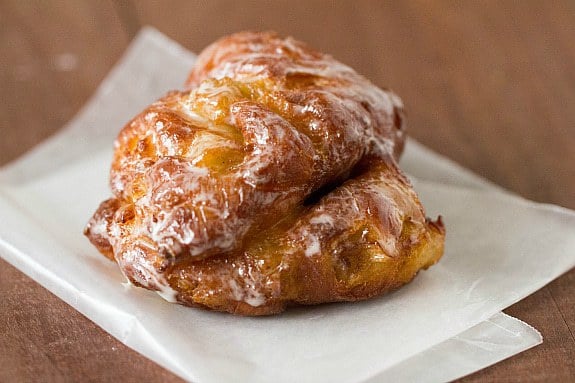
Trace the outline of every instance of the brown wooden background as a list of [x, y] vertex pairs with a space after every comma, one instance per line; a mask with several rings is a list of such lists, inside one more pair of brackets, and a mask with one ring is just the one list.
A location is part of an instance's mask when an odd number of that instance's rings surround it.
[[[122, 53], [141, 25], [151, 24], [196, 52], [223, 34], [246, 29], [273, 29], [299, 38], [351, 65], [379, 85], [392, 87], [408, 106], [410, 134], [425, 144], [487, 178], [527, 198], [575, 208], [575, 1], [495, 1], [467, 2], [421, 1], [376, 2], [358, 1], [280, 1], [264, 2], [223, 0], [197, 1], [44, 1], [0, 0], [0, 165], [10, 161], [56, 131], [80, 108]], [[0, 259], [0, 381], [92, 381], [159, 382], [180, 380], [176, 377], [122, 345], [77, 312]], [[545, 339], [544, 344], [471, 376], [463, 381], [575, 381], [575, 269], [546, 287], [505, 311], [539, 328]]]

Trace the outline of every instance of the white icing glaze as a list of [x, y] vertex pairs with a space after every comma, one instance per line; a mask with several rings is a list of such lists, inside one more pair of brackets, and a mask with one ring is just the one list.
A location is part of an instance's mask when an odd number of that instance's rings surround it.
[[90, 233], [95, 236], [102, 237], [106, 238], [107, 240], [109, 238], [108, 233], [108, 223], [104, 220], [100, 220], [93, 222], [90, 226]]
[[304, 253], [306, 257], [311, 257], [315, 255], [319, 255], [321, 252], [321, 244], [319, 238], [315, 235], [310, 233], [306, 230], [303, 234], [304, 238], [306, 238], [305, 244], [305, 248]]
[[245, 278], [242, 282], [241, 286], [235, 279], [231, 278], [228, 283], [228, 285], [231, 291], [231, 296], [234, 300], [244, 302], [254, 307], [258, 307], [266, 303], [267, 299], [266, 299], [265, 295], [258, 291], [254, 286], [247, 282]]
[[327, 213], [323, 213], [310, 219], [310, 224], [315, 225], [328, 225], [333, 226], [334, 224], [334, 220], [333, 216]]
[[[141, 254], [138, 254], [137, 250], [130, 249], [123, 252], [121, 260], [118, 260], [119, 263], [128, 263], [136, 271], [126, 276], [130, 282], [130, 277], [138, 283], [143, 286], [156, 291], [162, 298], [169, 302], [176, 303], [178, 292], [173, 289], [169, 284], [162, 273], [158, 272], [149, 260], [141, 257]], [[121, 271], [125, 273], [125, 268]]]

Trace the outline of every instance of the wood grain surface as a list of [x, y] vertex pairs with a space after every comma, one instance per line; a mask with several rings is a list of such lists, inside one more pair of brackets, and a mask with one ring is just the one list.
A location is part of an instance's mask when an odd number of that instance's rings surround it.
[[[379, 85], [390, 87], [402, 97], [408, 109], [410, 134], [421, 142], [479, 174], [512, 191], [530, 199], [575, 208], [575, 1], [472, 2], [412, 1], [391, 2], [345, 1], [164, 1], [153, 2], [0, 0], [0, 165], [14, 159], [56, 131], [75, 114], [112, 67], [141, 26], [151, 24], [196, 53], [219, 36], [239, 30], [273, 30], [299, 38], [351, 65]], [[97, 326], [5, 262], [0, 260], [0, 382], [43, 381], [51, 382], [82, 381], [168, 382], [181, 380], [118, 342]], [[468, 377], [461, 381], [575, 381], [575, 269], [505, 311], [535, 326], [544, 336], [544, 344]]]

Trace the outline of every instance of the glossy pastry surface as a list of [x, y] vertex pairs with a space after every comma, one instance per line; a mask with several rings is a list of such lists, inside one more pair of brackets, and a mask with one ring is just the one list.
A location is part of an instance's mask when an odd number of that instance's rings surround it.
[[290, 303], [310, 304], [365, 299], [408, 283], [421, 268], [427, 268], [441, 258], [445, 231], [441, 222], [427, 220], [418, 198], [396, 163], [404, 144], [405, 130], [402, 102], [393, 93], [381, 90], [347, 66], [292, 39], [281, 38], [273, 33], [243, 33], [232, 35], [213, 44], [200, 55], [183, 91], [174, 91], [154, 103], [125, 126], [117, 138], [111, 172], [111, 185], [114, 197], [102, 203], [84, 231], [100, 252], [117, 262], [126, 277], [136, 285], [155, 290], [168, 300], [246, 315], [262, 315], [280, 312]]

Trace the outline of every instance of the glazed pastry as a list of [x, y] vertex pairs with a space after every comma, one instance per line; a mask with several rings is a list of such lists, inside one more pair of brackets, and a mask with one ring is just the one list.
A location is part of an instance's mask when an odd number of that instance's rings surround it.
[[124, 127], [117, 138], [111, 172], [111, 186], [114, 197], [102, 203], [86, 227], [85, 234], [102, 253], [117, 262], [122, 272], [133, 284], [159, 292], [166, 300], [244, 315], [263, 315], [281, 312], [289, 305], [361, 300], [389, 291], [409, 282], [419, 270], [434, 264], [442, 256], [445, 232], [441, 220], [429, 221], [411, 185], [396, 164], [406, 138], [403, 107], [399, 97], [378, 87], [328, 55], [322, 54], [291, 38], [283, 39], [272, 33], [238, 33], [214, 43], [200, 55], [183, 91], [173, 91], [147, 108]]

